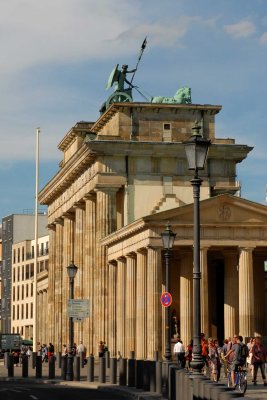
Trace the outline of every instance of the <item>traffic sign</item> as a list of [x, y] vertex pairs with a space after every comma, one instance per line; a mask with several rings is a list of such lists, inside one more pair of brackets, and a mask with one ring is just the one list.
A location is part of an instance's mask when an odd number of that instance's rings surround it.
[[160, 300], [162, 305], [162, 306], [167, 307], [169, 307], [172, 303], [172, 296], [169, 292], [166, 292], [162, 293]]

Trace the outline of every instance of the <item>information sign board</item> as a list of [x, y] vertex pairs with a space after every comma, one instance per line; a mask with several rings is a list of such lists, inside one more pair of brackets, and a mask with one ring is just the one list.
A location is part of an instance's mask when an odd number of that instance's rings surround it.
[[67, 314], [69, 318], [86, 318], [90, 316], [90, 303], [89, 299], [70, 299], [68, 300], [67, 309]]
[[20, 349], [21, 345], [21, 336], [18, 334], [1, 334], [0, 339], [0, 346], [2, 350], [8, 350], [12, 349], [13, 350]]

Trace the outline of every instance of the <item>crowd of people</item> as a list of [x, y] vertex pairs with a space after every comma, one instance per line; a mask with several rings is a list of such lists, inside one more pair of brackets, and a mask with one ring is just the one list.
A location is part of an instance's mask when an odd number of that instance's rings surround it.
[[[247, 366], [248, 369], [251, 375], [253, 384], [256, 385], [257, 381], [258, 370], [260, 369], [264, 386], [267, 386], [265, 371], [265, 364], [267, 361], [267, 353], [264, 347], [260, 336], [250, 338], [247, 344], [243, 343], [243, 337], [239, 335], [235, 335], [224, 340], [222, 345], [220, 345], [218, 340], [213, 338], [206, 339], [205, 334], [201, 333], [201, 354], [203, 358], [204, 364], [203, 372], [214, 381], [219, 382], [221, 375], [221, 371], [223, 371], [224, 377], [227, 377], [228, 371], [231, 371], [231, 376], [232, 386], [234, 387], [235, 372], [237, 372], [239, 367]], [[191, 363], [193, 355], [193, 343], [192, 339], [186, 348], [180, 338], [177, 338], [177, 342], [174, 346], [173, 352], [174, 352], [177, 362], [181, 368], [191, 369]]]

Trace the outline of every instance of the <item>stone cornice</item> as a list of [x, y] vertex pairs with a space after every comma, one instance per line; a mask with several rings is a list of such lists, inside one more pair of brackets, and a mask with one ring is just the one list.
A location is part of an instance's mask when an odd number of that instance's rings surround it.
[[61, 141], [58, 146], [58, 149], [62, 151], [66, 150], [73, 142], [78, 135], [83, 136], [84, 136], [89, 132], [91, 128], [94, 124], [94, 122], [90, 122], [82, 121], [81, 122], [77, 122], [75, 126], [70, 129], [70, 130], [64, 137]]
[[39, 198], [40, 204], [45, 204], [49, 205], [61, 193], [66, 190], [66, 189], [84, 170], [88, 168], [89, 165], [93, 163], [97, 155], [90, 151], [87, 146], [84, 146], [76, 152], [73, 156], [59, 171], [48, 183], [39, 193]]

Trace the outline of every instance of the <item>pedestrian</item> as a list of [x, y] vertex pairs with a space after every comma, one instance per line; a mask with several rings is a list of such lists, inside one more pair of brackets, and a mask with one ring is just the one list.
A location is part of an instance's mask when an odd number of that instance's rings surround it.
[[50, 341], [48, 348], [47, 357], [48, 355], [48, 362], [50, 358], [50, 357], [54, 355], [54, 346]]
[[260, 368], [264, 386], [267, 386], [266, 378], [265, 373], [266, 352], [266, 351], [261, 341], [261, 337], [257, 336], [256, 338], [255, 336], [255, 343], [252, 348], [252, 362], [254, 370], [253, 373], [253, 382], [255, 386], [257, 382], [257, 373], [259, 368]]
[[183, 343], [179, 337], [177, 340], [177, 342], [174, 346], [174, 347], [173, 351], [176, 357], [178, 365], [181, 368], [185, 368], [185, 362], [186, 364], [185, 357], [185, 349]]
[[187, 347], [187, 350], [185, 354], [186, 365], [186, 369], [189, 370], [190, 370], [190, 364], [192, 360], [193, 345], [193, 341], [192, 338]]
[[208, 356], [210, 372], [211, 376], [211, 380], [218, 382], [218, 377], [219, 359], [219, 355], [218, 350], [213, 339], [214, 338], [209, 338], [208, 341]]
[[103, 341], [101, 341], [99, 342], [98, 351], [99, 357], [103, 357], [104, 355], [105, 350], [105, 346]]
[[62, 354], [64, 358], [65, 357], [68, 355], [68, 350], [66, 344], [63, 344]]
[[248, 370], [250, 371], [252, 378], [253, 380], [253, 370], [254, 368], [252, 362], [252, 347], [254, 346], [255, 342], [255, 338], [251, 337], [248, 343], [247, 344], [248, 349], [249, 353], [247, 359]]
[[42, 362], [48, 362], [48, 348], [46, 344], [43, 344], [42, 347]]

